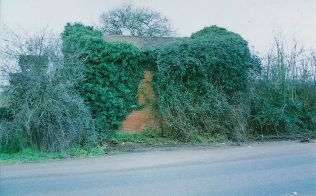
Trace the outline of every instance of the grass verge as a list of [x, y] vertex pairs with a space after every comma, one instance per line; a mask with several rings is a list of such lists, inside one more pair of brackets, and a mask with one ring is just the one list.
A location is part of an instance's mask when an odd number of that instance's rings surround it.
[[167, 145], [188, 144], [203, 144], [210, 143], [227, 141], [227, 140], [224, 136], [218, 135], [208, 136], [196, 135], [194, 140], [192, 140], [189, 142], [185, 142], [180, 140], [176, 138], [160, 135], [162, 134], [157, 134], [147, 131], [136, 133], [135, 133], [120, 131], [116, 132], [111, 142], [112, 144], [117, 145], [129, 145], [139, 144], [155, 146], [163, 145]]
[[15, 163], [20, 163], [35, 162], [49, 160], [55, 160], [69, 158], [90, 157], [98, 156], [104, 154], [104, 151], [99, 147], [88, 149], [78, 146], [74, 146], [66, 152], [42, 152], [34, 150], [30, 148], [23, 149], [22, 151], [15, 153], [7, 153], [1, 152], [0, 155], [0, 164]]
[[117, 131], [110, 142], [94, 148], [87, 149], [80, 146], [75, 146], [65, 152], [42, 152], [34, 150], [30, 148], [23, 149], [22, 151], [15, 153], [8, 153], [0, 152], [0, 164], [21, 163], [35, 162], [51, 160], [55, 160], [69, 158], [91, 157], [103, 155], [109, 153], [114, 152], [123, 148], [129, 148], [139, 146], [173, 146], [189, 144], [203, 144], [227, 141], [224, 137], [218, 135], [212, 136], [207, 137], [198, 135], [194, 141], [189, 142], [185, 142], [178, 140], [174, 138], [163, 136], [147, 131], [136, 133]]

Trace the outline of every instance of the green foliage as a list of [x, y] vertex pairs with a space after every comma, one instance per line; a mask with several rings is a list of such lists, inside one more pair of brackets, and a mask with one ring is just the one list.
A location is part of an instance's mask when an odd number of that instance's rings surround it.
[[228, 31], [224, 28], [213, 25], [214, 26], [205, 27], [201, 30], [192, 34], [191, 37], [192, 38], [194, 39], [199, 38], [205, 37], [216, 38], [230, 38], [238, 42], [238, 41], [244, 44], [246, 44], [245, 40], [239, 35], [235, 33]]
[[11, 153], [13, 152], [8, 153], [7, 151], [6, 153], [2, 152], [0, 154], [0, 163], [7, 163], [24, 162], [28, 162], [44, 160], [51, 159], [60, 159], [64, 157], [63, 154], [55, 152], [51, 152], [49, 153], [37, 151], [31, 148], [25, 148], [21, 150], [22, 151]]
[[174, 144], [178, 144], [183, 143], [177, 138], [173, 138], [166, 135], [162, 135], [161, 133], [156, 130], [153, 130], [158, 127], [149, 127], [151, 128], [145, 128], [145, 130], [141, 132], [134, 133], [119, 131], [115, 132], [112, 139], [112, 144], [114, 144], [122, 146], [126, 146], [135, 144], [152, 145], [158, 146], [159, 145]]
[[300, 50], [296, 45], [289, 51], [285, 51], [283, 40], [276, 40], [275, 45], [275, 49], [270, 52], [259, 80], [253, 83], [253, 88], [255, 95], [251, 102], [250, 112], [249, 127], [251, 135], [272, 136], [281, 136], [294, 137], [298, 136], [303, 137], [316, 137], [316, 101], [315, 58], [315, 54], [308, 55]]
[[[240, 35], [216, 26], [207, 27], [193, 34], [190, 39], [186, 39], [157, 48], [141, 50], [127, 43], [105, 41], [101, 32], [80, 24], [67, 24], [62, 35], [64, 58], [59, 57], [56, 48], [44, 48], [42, 44], [28, 47], [28, 52], [15, 55], [20, 66], [20, 72], [10, 73], [10, 85], [0, 96], [0, 161], [9, 159], [26, 161], [59, 158], [67, 156], [82, 156], [102, 154], [102, 149], [93, 147], [96, 142], [95, 126], [101, 143], [106, 135], [110, 144], [137, 143], [154, 145], [159, 144], [174, 144], [183, 142], [196, 142], [201, 143], [231, 139], [240, 141], [245, 139], [247, 131], [249, 137], [278, 138], [316, 137], [316, 113], [315, 52], [308, 57], [301, 50], [297, 51], [295, 46], [291, 54], [287, 54], [281, 42], [276, 41], [276, 51], [271, 51], [261, 71], [259, 59], [250, 53], [247, 43]], [[137, 95], [139, 83], [143, 77], [144, 69], [154, 71], [154, 87], [158, 100], [151, 103], [157, 119], [151, 126], [147, 126], [145, 132], [133, 134], [113, 131], [119, 129], [128, 112], [145, 106], [137, 104]], [[31, 43], [38, 44], [42, 41], [34, 39]], [[48, 153], [42, 151], [56, 151]]]
[[0, 120], [3, 121], [12, 120], [13, 116], [13, 114], [11, 110], [7, 107], [2, 106], [1, 108], [0, 106]]
[[205, 82], [213, 84], [217, 88], [224, 91], [227, 94], [232, 94], [238, 91], [246, 90], [247, 86], [249, 71], [256, 69], [258, 65], [256, 60], [251, 55], [248, 49], [247, 45], [239, 45], [223, 38], [216, 38], [204, 37], [199, 39], [187, 40], [173, 44], [163, 48], [159, 51], [157, 59], [158, 69], [158, 74], [162, 73], [166, 75], [164, 80], [166, 80], [164, 84], [168, 85], [167, 80], [176, 81], [189, 88], [194, 89]]
[[102, 155], [104, 154], [104, 151], [99, 147], [85, 148], [79, 145], [75, 145], [66, 151], [62, 152], [46, 152], [35, 150], [31, 148], [25, 148], [18, 152], [13, 152], [15, 153], [9, 152], [0, 152], [0, 164], [5, 163], [20, 163], [40, 161], [53, 160], [66, 158], [73, 157], [92, 157]]
[[249, 125], [252, 130], [252, 134], [265, 135], [281, 135], [287, 133], [287, 135], [297, 134], [312, 131], [316, 135], [316, 97], [315, 84], [310, 85], [304, 84], [291, 84], [290, 88], [286, 88], [285, 91], [276, 87], [274, 83], [270, 81], [260, 81], [255, 87], [258, 93], [252, 102], [251, 109], [251, 117]]
[[[195, 35], [193, 39], [179, 42], [171, 44], [158, 50], [157, 59], [157, 69], [154, 78], [154, 84], [159, 100], [159, 111], [166, 121], [171, 133], [185, 140], [190, 140], [198, 134], [210, 135], [215, 134], [222, 134], [235, 139], [242, 139], [243, 132], [245, 131], [245, 126], [241, 124], [243, 115], [237, 112], [235, 108], [230, 104], [232, 98], [235, 93], [246, 90], [250, 71], [256, 70], [259, 64], [257, 59], [251, 55], [246, 42], [238, 35], [228, 32], [224, 29], [219, 29], [221, 33], [225, 32], [225, 36], [199, 35]], [[206, 34], [204, 32], [196, 34]]]
[[157, 58], [160, 48], [153, 48], [151, 49], [147, 49], [143, 50], [144, 58], [142, 62], [142, 63], [144, 67], [144, 69], [149, 70], [155, 72], [156, 72], [157, 68]]
[[173, 85], [166, 87], [163, 92], [159, 90], [159, 111], [166, 122], [170, 132], [170, 134], [185, 141], [193, 141], [198, 140], [197, 136], [210, 136], [218, 134], [234, 139], [242, 139], [241, 137], [237, 138], [237, 136], [242, 130], [237, 121], [240, 118], [234, 113], [234, 109], [229, 104], [224, 94], [215, 89], [211, 84], [201, 86], [198, 91], [192, 91], [192, 89], [181, 86], [177, 87]]
[[118, 129], [128, 113], [132, 110], [133, 106], [137, 104], [137, 91], [138, 84], [143, 76], [143, 70], [141, 62], [144, 57], [142, 52], [137, 48], [129, 44], [117, 42], [111, 43], [104, 41], [102, 33], [90, 27], [86, 27], [80, 24], [68, 24], [65, 29], [62, 35], [63, 43], [63, 52], [67, 63], [71, 66], [68, 62], [72, 62], [72, 54], [79, 54], [79, 59], [84, 62], [84, 67], [83, 71], [85, 75], [84, 79], [77, 85], [77, 87], [91, 111], [93, 117], [96, 121], [99, 129], [100, 136], [112, 130]]

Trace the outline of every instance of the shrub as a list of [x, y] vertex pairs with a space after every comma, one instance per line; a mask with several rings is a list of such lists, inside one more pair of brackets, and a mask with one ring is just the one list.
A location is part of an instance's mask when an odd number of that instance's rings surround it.
[[[298, 135], [302, 135], [306, 132], [313, 131], [315, 136], [316, 124], [316, 95], [315, 91], [316, 85], [291, 84], [291, 87], [283, 91], [276, 87], [274, 83], [270, 81], [260, 81], [255, 87], [258, 93], [251, 103], [251, 116], [249, 124], [253, 135], [288, 135], [288, 137]], [[309, 97], [309, 99], [305, 98], [307, 92]]]
[[222, 133], [232, 138], [235, 137], [241, 138], [240, 133], [244, 131], [245, 126], [235, 121], [243, 117], [231, 105], [231, 99], [237, 92], [246, 90], [248, 82], [249, 72], [258, 68], [258, 60], [251, 55], [247, 46], [247, 42], [238, 35], [225, 31], [227, 35], [234, 34], [231, 36], [194, 36], [194, 39], [174, 43], [164, 47], [159, 50], [157, 56], [157, 69], [154, 78], [155, 89], [159, 98], [159, 110], [166, 121], [172, 132], [186, 139], [197, 133], [207, 134]]
[[92, 27], [86, 27], [80, 24], [68, 24], [65, 29], [62, 35], [63, 43], [63, 52], [67, 63], [71, 59], [71, 55], [78, 54], [80, 61], [84, 61], [84, 72], [85, 76], [83, 80], [77, 84], [77, 88], [85, 99], [85, 103], [90, 107], [93, 118], [96, 119], [100, 135], [107, 133], [120, 127], [122, 122], [135, 105], [137, 105], [137, 91], [138, 84], [143, 76], [143, 68], [141, 62], [144, 56], [140, 50], [130, 44], [117, 42], [111, 43], [105, 41], [101, 32], [93, 29]]
[[94, 131], [94, 126], [88, 109], [84, 104], [80, 96], [68, 84], [65, 80], [56, 76], [65, 71], [61, 65], [57, 65], [51, 62], [52, 68], [60, 67], [52, 71], [48, 71], [48, 58], [44, 61], [37, 61], [37, 59], [42, 59], [44, 56], [29, 55], [21, 56], [20, 60], [25, 58], [34, 59], [25, 64], [25, 61], [20, 61], [20, 72], [10, 74], [10, 85], [5, 93], [8, 101], [7, 104], [10, 116], [1, 122], [0, 147], [0, 151], [19, 151], [30, 146], [34, 149], [46, 151], [64, 151], [74, 144], [91, 145], [95, 144]]
[[272, 50], [265, 62], [263, 71], [259, 80], [253, 83], [253, 87], [257, 94], [251, 102], [251, 113], [249, 121], [249, 128], [253, 136], [275, 136], [280, 137], [284, 136], [293, 138], [306, 136], [307, 137], [315, 137], [316, 133], [316, 101], [315, 58], [314, 54], [308, 55], [295, 45], [288, 51], [285, 50], [284, 42], [277, 39], [275, 43], [275, 49]]
[[163, 48], [159, 51], [157, 59], [158, 69], [158, 75], [161, 72], [166, 75], [162, 80], [166, 80], [164, 84], [168, 84], [167, 80], [174, 80], [179, 82], [184, 85], [194, 89], [204, 82], [211, 83], [217, 88], [223, 91], [227, 94], [231, 95], [236, 92], [245, 90], [247, 87], [249, 72], [257, 67], [257, 62], [252, 57], [247, 47], [248, 46], [240, 46], [223, 39], [201, 38], [202, 39], [188, 40], [176, 43]]
[[203, 94], [199, 94], [195, 91], [191, 91], [191, 89], [180, 87], [168, 87], [164, 90], [164, 94], [160, 94], [159, 110], [167, 126], [166, 130], [168, 134], [185, 141], [195, 141], [199, 135], [208, 136], [220, 134], [229, 138], [238, 140], [242, 140], [244, 130], [237, 121], [240, 117], [238, 113], [235, 113], [235, 109], [230, 105], [224, 94], [215, 89], [210, 83], [209, 85], [201, 87], [199, 90], [204, 92]]

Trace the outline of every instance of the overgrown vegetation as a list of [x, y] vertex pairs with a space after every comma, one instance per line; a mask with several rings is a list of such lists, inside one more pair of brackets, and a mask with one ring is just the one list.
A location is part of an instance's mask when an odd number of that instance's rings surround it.
[[[198, 36], [200, 32], [193, 34], [194, 39], [171, 44], [160, 49], [157, 56], [157, 70], [155, 73], [155, 88], [159, 101], [159, 111], [166, 122], [171, 133], [185, 140], [191, 140], [198, 134], [207, 135], [222, 134], [238, 140], [242, 139], [245, 125], [240, 124], [242, 117], [231, 104], [233, 103], [233, 95], [247, 89], [249, 73], [258, 69], [259, 65], [258, 60], [251, 55], [246, 42], [240, 36], [217, 27], [210, 27], [206, 34], [203, 30], [203, 36]], [[225, 37], [217, 33], [225, 31]]]
[[251, 102], [251, 115], [249, 121], [249, 126], [252, 136], [277, 136], [290, 138], [305, 137], [316, 137], [316, 57], [314, 53], [309, 54], [301, 48], [299, 48], [297, 43], [295, 42], [287, 49], [284, 40], [280, 39], [276, 39], [274, 48], [267, 57], [260, 78], [253, 83], [253, 90], [256, 92]]
[[[0, 151], [1, 159], [8, 159], [29, 154], [37, 159], [66, 156], [101, 154], [102, 150], [99, 146], [114, 145], [127, 142], [146, 144], [170, 144], [186, 142], [208, 142], [228, 140], [242, 141], [251, 138], [316, 138], [316, 57], [314, 52], [309, 54], [294, 44], [291, 50], [286, 49], [281, 39], [276, 39], [275, 47], [262, 62], [249, 50], [247, 42], [239, 35], [216, 26], [207, 27], [195, 33], [189, 38], [152, 49], [142, 50], [128, 43], [105, 41], [101, 32], [78, 23], [66, 25], [65, 30], [62, 34], [62, 49], [54, 39], [47, 43], [43, 37], [29, 39], [13, 49], [7, 48], [5, 54], [9, 54], [10, 59], [6, 65], [16, 62], [19, 68], [9, 72], [10, 84], [1, 96], [0, 119]], [[155, 110], [156, 121], [142, 133], [134, 134], [119, 132], [122, 122], [131, 111], [140, 107], [137, 102], [137, 95], [139, 83], [143, 77], [144, 70], [151, 70], [154, 74], [154, 88], [158, 101], [152, 101], [149, 108]]]
[[117, 130], [127, 115], [137, 103], [138, 82], [142, 79], [143, 75], [142, 59], [144, 54], [137, 48], [130, 44], [117, 42], [118, 43], [110, 43], [105, 41], [101, 32], [93, 29], [92, 27], [86, 27], [81, 24], [68, 24], [65, 29], [62, 35], [63, 43], [63, 51], [66, 61], [66, 65], [69, 65], [68, 61], [73, 62], [72, 54], [79, 54], [79, 61], [84, 61], [84, 67], [83, 71], [85, 76], [83, 80], [77, 84], [77, 88], [87, 104], [90, 107], [92, 116], [96, 121], [99, 135], [102, 139], [107, 135], [109, 138], [112, 130]]
[[[83, 100], [74, 89], [72, 83], [69, 79], [64, 77], [66, 70], [63, 65], [63, 61], [59, 51], [55, 49], [55, 42], [47, 41], [44, 36], [30, 38], [20, 45], [14, 46], [18, 49], [16, 54], [10, 53], [14, 57], [19, 57], [11, 59], [10, 63], [18, 63], [19, 69], [11, 73], [9, 78], [10, 84], [4, 93], [7, 99], [5, 106], [1, 109], [2, 113], [1, 117], [0, 148], [0, 152], [17, 152], [27, 148], [44, 151], [65, 151], [75, 145], [81, 145], [92, 146], [96, 142], [95, 138], [94, 125], [89, 110], [84, 103]], [[25, 49], [23, 54], [21, 49]]]

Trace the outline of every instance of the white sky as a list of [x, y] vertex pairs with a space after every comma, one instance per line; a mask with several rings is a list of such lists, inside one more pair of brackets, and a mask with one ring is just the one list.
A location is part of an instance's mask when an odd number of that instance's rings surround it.
[[303, 42], [307, 49], [311, 47], [316, 48], [316, 0], [158, 0], [132, 0], [130, 1], [122, 0], [20, 0], [1, 0], [1, 25], [5, 24], [15, 31], [23, 29], [26, 32], [34, 33], [39, 31], [45, 27], [57, 33], [62, 32], [64, 25], [68, 22], [81, 22], [88, 25], [93, 25], [98, 24], [98, 17], [103, 12], [114, 8], [124, 3], [132, 3], [137, 6], [144, 6], [160, 12], [170, 20], [173, 26], [177, 31], [179, 36], [190, 36], [191, 33], [199, 30], [206, 26], [215, 25], [221, 26], [238, 33], [242, 35], [257, 52], [264, 53], [270, 49], [273, 36], [275, 31], [280, 32], [280, 31], [288, 37], [294, 37]]

